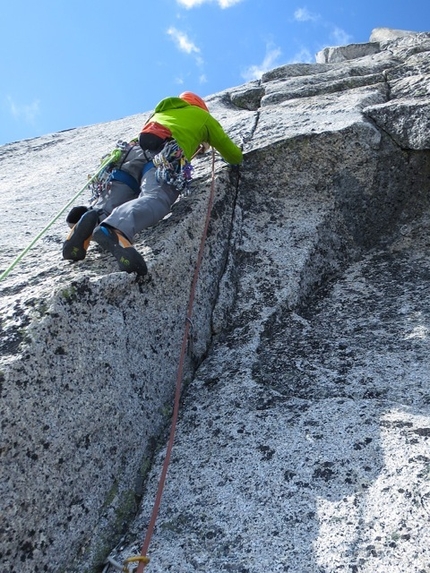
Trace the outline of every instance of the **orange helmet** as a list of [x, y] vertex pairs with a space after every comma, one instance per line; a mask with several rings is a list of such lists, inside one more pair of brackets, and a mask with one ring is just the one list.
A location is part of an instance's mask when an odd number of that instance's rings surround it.
[[205, 103], [203, 99], [199, 96], [198, 95], [188, 91], [187, 91], [180, 94], [179, 97], [180, 98], [192, 105], [194, 105], [208, 112], [209, 112], [208, 108]]

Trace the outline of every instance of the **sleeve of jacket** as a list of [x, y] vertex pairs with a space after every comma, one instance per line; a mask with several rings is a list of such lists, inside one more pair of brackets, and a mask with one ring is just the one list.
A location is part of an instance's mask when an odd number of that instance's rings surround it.
[[208, 143], [214, 147], [221, 155], [225, 161], [231, 164], [241, 164], [243, 157], [241, 149], [235, 144], [225, 132], [217, 120], [210, 116], [210, 119], [207, 123], [208, 139]]

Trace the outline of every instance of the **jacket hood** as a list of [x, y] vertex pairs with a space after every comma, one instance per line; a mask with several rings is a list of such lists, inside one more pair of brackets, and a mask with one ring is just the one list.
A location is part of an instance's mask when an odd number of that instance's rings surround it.
[[189, 103], [178, 97], [168, 97], [160, 101], [155, 108], [154, 113], [163, 112], [172, 109], [176, 109], [180, 108], [189, 107], [190, 105]]

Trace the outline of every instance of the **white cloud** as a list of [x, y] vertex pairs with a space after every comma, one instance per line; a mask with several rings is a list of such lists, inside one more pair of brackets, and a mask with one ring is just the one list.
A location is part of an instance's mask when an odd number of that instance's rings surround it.
[[217, 0], [219, 5], [222, 9], [228, 8], [242, 1], [243, 0]]
[[177, 0], [177, 3], [183, 6], [188, 9], [190, 9], [201, 5], [205, 3], [209, 3], [215, 1], [217, 2], [221, 9], [229, 8], [234, 5], [244, 0]]
[[200, 67], [202, 68], [203, 67], [205, 62], [204, 63], [204, 59], [200, 56], [196, 56], [196, 64]]
[[242, 73], [242, 77], [247, 81], [258, 79], [267, 71], [274, 68], [277, 64], [276, 62], [282, 53], [281, 48], [274, 48], [270, 49], [267, 49], [266, 54], [264, 58], [262, 63], [258, 65], [252, 65], [246, 70]]
[[298, 8], [294, 13], [294, 19], [297, 21], [301, 22], [312, 21], [316, 21], [320, 19], [320, 15], [315, 13], [310, 12], [307, 8]]
[[297, 8], [294, 13], [294, 20], [298, 22], [310, 22], [317, 23], [319, 27], [321, 27], [325, 29], [329, 35], [330, 41], [333, 44], [337, 46], [341, 45], [345, 45], [352, 42], [353, 37], [345, 31], [332, 22], [326, 20], [319, 14], [311, 12], [305, 7], [301, 8]]
[[291, 58], [288, 63], [290, 64], [299, 63], [315, 63], [315, 57], [307, 48], [303, 48]]
[[208, 0], [177, 0], [177, 2], [178, 4], [183, 6], [188, 9], [190, 9], [200, 5], [206, 2]]
[[[200, 53], [200, 48], [195, 43], [191, 41], [185, 33], [171, 26], [166, 32], [170, 36], [177, 46], [179, 50], [193, 56], [200, 73], [199, 82], [202, 84], [207, 81], [204, 71], [204, 67], [205, 63], [203, 58]], [[175, 82], [180, 85], [184, 84], [184, 80], [182, 76], [176, 78]]]
[[340, 28], [336, 26], [335, 26], [330, 35], [334, 40], [337, 46], [338, 45], [345, 45], [351, 43], [352, 39], [352, 36]]
[[40, 104], [39, 100], [35, 100], [29, 104], [18, 104], [9, 96], [6, 97], [9, 110], [12, 116], [16, 119], [23, 119], [27, 123], [32, 124], [40, 113]]
[[173, 39], [179, 49], [179, 50], [189, 54], [196, 53], [196, 54], [200, 53], [200, 49], [191, 41], [185, 33], [180, 31], [173, 27], [171, 27], [167, 30], [167, 34]]

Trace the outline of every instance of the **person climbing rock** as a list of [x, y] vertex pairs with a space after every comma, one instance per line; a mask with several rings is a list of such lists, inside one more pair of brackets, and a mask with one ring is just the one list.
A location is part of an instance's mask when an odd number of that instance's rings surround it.
[[[230, 139], [219, 123], [210, 113], [203, 99], [193, 92], [184, 92], [178, 97], [168, 97], [159, 102], [152, 115], [143, 127], [138, 139], [140, 151], [140, 173], [136, 178], [139, 183], [139, 189], [131, 188], [124, 201], [117, 192], [107, 207], [102, 198], [91, 210], [98, 209], [98, 219], [89, 211], [84, 212], [70, 234], [63, 247], [63, 257], [73, 260], [82, 260], [85, 256], [89, 241], [91, 238], [115, 257], [121, 271], [134, 272], [142, 276], [147, 273], [147, 267], [143, 257], [132, 245], [133, 236], [149, 227], [154, 225], [166, 216], [177, 199], [189, 182], [192, 158], [202, 149], [212, 146], [218, 151], [226, 162], [235, 165], [241, 164], [243, 158], [241, 149]], [[123, 185], [128, 185], [124, 178]]]

